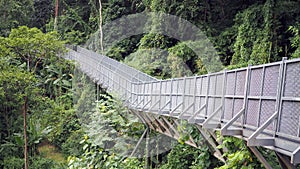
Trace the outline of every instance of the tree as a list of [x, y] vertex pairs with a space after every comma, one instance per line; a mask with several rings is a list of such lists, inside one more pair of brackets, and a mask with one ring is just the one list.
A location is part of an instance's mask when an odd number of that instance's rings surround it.
[[[63, 41], [59, 41], [56, 33], [51, 33], [45, 34], [36, 28], [30, 28], [23, 26], [17, 29], [13, 29], [8, 37], [0, 37], [0, 81], [1, 85], [0, 90], [0, 100], [2, 104], [0, 106], [0, 119], [1, 123], [0, 136], [1, 140], [0, 157], [0, 166], [1, 168], [14, 163], [10, 157], [25, 158], [25, 169], [28, 165], [28, 156], [32, 156], [36, 154], [36, 150], [35, 145], [39, 143], [42, 133], [37, 130], [35, 125], [28, 116], [29, 115], [41, 113], [46, 110], [42, 108], [50, 102], [44, 102], [45, 99], [43, 90], [38, 86], [44, 79], [45, 67], [50, 64], [59, 64], [59, 58], [57, 54], [64, 51]], [[24, 148], [24, 155], [20, 154]], [[29, 126], [26, 124], [31, 121]], [[23, 118], [19, 116], [23, 114]]]
[[[40, 93], [40, 90], [36, 86], [37, 81], [31, 73], [27, 72], [16, 67], [11, 67], [8, 69], [1, 69], [0, 74], [1, 91], [5, 93], [5, 95], [1, 95], [0, 99], [1, 103], [0, 110], [1, 123], [3, 126], [1, 127], [0, 134], [1, 142], [2, 148], [7, 149], [3, 155], [0, 151], [1, 156], [4, 159], [10, 156], [21, 156], [19, 149], [24, 146], [25, 169], [28, 164], [27, 150], [26, 115], [31, 108], [27, 109], [27, 106], [33, 104], [35, 100]], [[19, 115], [23, 115], [24, 134], [22, 134], [22, 130], [20, 130], [22, 125], [22, 121]], [[11, 143], [11, 146], [5, 146], [4, 142], [5, 143]], [[21, 141], [20, 136], [23, 135], [24, 141]]]
[[1, 38], [0, 44], [5, 52], [4, 55], [9, 56], [17, 60], [21, 63], [26, 62], [27, 64], [27, 71], [35, 73], [41, 66], [45, 65], [50, 63], [53, 57], [57, 57], [56, 55], [61, 52], [62, 53], [65, 49], [63, 41], [60, 41], [57, 33], [53, 32], [47, 33], [45, 34], [40, 30], [36, 28], [29, 28], [25, 26], [20, 27], [12, 30], [8, 38]]
[[29, 25], [31, 21], [31, 17], [33, 9], [34, 9], [33, 4], [33, 0], [21, 0], [23, 1], [15, 0], [8, 1], [4, 0], [0, 0], [0, 7], [1, 5], [0, 12], [0, 21], [1, 19], [0, 28], [0, 36], [8, 36], [8, 33], [9, 35], [11, 29], [23, 25]]

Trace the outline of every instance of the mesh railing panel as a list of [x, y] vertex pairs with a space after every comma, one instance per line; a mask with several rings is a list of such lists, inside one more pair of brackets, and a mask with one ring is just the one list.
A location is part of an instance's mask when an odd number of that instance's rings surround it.
[[228, 120], [232, 119], [233, 115], [233, 101], [235, 100], [228, 98], [227, 99], [226, 97], [224, 106], [225, 108], [224, 113], [223, 117], [224, 115], [224, 119], [228, 121]]
[[260, 96], [261, 94], [262, 82], [263, 76], [263, 72], [262, 68], [258, 69], [252, 69], [250, 73], [251, 74], [250, 76], [251, 78], [249, 87], [250, 87], [249, 95], [252, 96]]
[[[262, 100], [264, 101], [261, 101], [261, 108], [259, 116], [260, 117], [259, 122], [259, 126], [260, 126], [264, 123], [265, 123], [267, 119], [271, 117], [275, 112], [275, 101], [266, 100]], [[273, 130], [274, 129], [272, 124], [268, 126], [267, 129]]]
[[243, 96], [245, 91], [243, 90], [245, 90], [246, 74], [247, 73], [246, 70], [242, 70], [244, 71], [238, 71], [236, 74], [236, 83], [232, 86], [235, 86], [235, 93], [233, 94], [237, 95], [241, 95]]
[[235, 72], [230, 72], [229, 74], [228, 72], [226, 79], [227, 79], [226, 82], [227, 82], [226, 85], [227, 86], [226, 91], [226, 95], [234, 95], [235, 89], [236, 80], [236, 76]]
[[284, 91], [284, 96], [289, 97], [300, 97], [300, 77], [299, 79], [300, 71], [300, 63], [298, 62], [294, 63], [289, 63], [286, 69], [286, 77], [285, 82], [286, 80]]
[[248, 103], [247, 111], [248, 113], [246, 115], [246, 124], [249, 125], [256, 127], [258, 127], [259, 115], [259, 101], [257, 100], [249, 100]]
[[275, 66], [266, 67], [264, 77], [263, 94], [263, 96], [276, 96], [277, 94], [277, 89], [279, 81], [279, 71], [280, 67], [279, 65], [275, 65]]
[[280, 128], [279, 132], [289, 135], [299, 137], [299, 130], [300, 118], [299, 120], [300, 112], [299, 114], [300, 108], [300, 102], [293, 102], [285, 101], [283, 102], [282, 111], [282, 115], [280, 121]]

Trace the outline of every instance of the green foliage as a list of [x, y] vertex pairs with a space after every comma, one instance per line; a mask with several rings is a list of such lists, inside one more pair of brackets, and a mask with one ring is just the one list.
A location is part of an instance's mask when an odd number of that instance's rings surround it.
[[190, 165], [190, 169], [206, 169], [211, 168], [217, 166], [216, 164], [218, 163], [216, 159], [213, 158], [210, 152], [208, 147], [206, 146], [204, 146], [199, 148], [201, 152], [198, 156], [199, 157], [196, 157], [192, 165], [191, 167]]
[[[23, 168], [24, 164], [24, 159], [19, 158], [12, 156], [13, 157], [8, 157], [4, 158], [2, 166], [3, 166], [3, 169], [18, 169]], [[1, 166], [1, 162], [0, 164]]]
[[99, 145], [103, 148], [111, 151], [116, 153], [119, 152], [124, 152], [128, 149], [133, 149], [134, 145], [129, 141], [132, 137], [138, 139], [144, 129], [144, 127], [133, 114], [130, 114], [126, 108], [122, 106], [120, 101], [113, 99], [109, 96], [105, 95], [100, 95], [101, 99], [98, 104], [100, 110], [95, 112], [91, 115], [92, 120], [87, 126], [88, 130], [87, 132], [89, 136]]
[[199, 0], [188, 1], [184, 0], [185, 1], [178, 1], [158, 0], [152, 0], [150, 8], [154, 11], [158, 12], [158, 11], [175, 15], [177, 16], [188, 20], [195, 24], [203, 26], [204, 25], [200, 25], [209, 17], [207, 11], [208, 6], [208, 2]]
[[[88, 1], [84, 0], [76, 1], [63, 0], [59, 2], [59, 6], [58, 27], [58, 31], [63, 38], [67, 43], [76, 44], [83, 44], [87, 39], [91, 33], [95, 32], [98, 28], [98, 17], [99, 19], [98, 6], [97, 1], [88, 0]], [[54, 30], [54, 20], [55, 19], [51, 18], [46, 26], [48, 32]]]
[[[34, 11], [32, 12], [31, 21], [30, 25], [34, 27], [36, 27], [40, 29], [44, 32], [46, 32], [46, 25], [50, 20], [51, 17], [54, 12], [54, 4], [52, 1], [46, 0], [34, 0]], [[26, 25], [25, 23], [24, 25]]]
[[[69, 110], [66, 110], [62, 107], [58, 105], [54, 105], [52, 108], [51, 113], [44, 117], [48, 120], [46, 125], [53, 130], [51, 130], [51, 131], [47, 136], [48, 139], [55, 145], [59, 147], [63, 146], [63, 150], [65, 153], [70, 151], [71, 150], [67, 150], [71, 147], [75, 147], [75, 145], [72, 145], [68, 139], [73, 137], [77, 137], [76, 132], [80, 133], [80, 129], [81, 127], [78, 119], [75, 113], [76, 113], [73, 109]], [[70, 145], [70, 147], [65, 147], [65, 143]]]
[[[39, 169], [44, 168], [51, 169], [60, 169], [67, 168], [62, 164], [57, 163], [52, 160], [44, 158], [38, 157], [34, 157], [29, 159], [29, 167], [32, 168]], [[11, 157], [7, 157], [9, 158], [5, 158], [4, 161], [3, 169], [20, 169], [24, 167], [24, 160], [23, 158]]]
[[268, 162], [273, 169], [278, 169], [282, 168], [279, 163], [278, 159], [275, 153], [275, 151], [261, 147], [257, 147], [258, 150], [264, 157]]
[[63, 154], [65, 155], [69, 155], [78, 156], [84, 152], [82, 148], [79, 146], [78, 145], [78, 140], [82, 139], [82, 137], [84, 134], [84, 132], [80, 129], [76, 130], [72, 129], [71, 128], [70, 135], [66, 136], [60, 136], [65, 138], [64, 142], [61, 145], [61, 149]]
[[[0, 81], [3, 86], [2, 88], [5, 92], [5, 96], [0, 98], [1, 102], [3, 103], [0, 107], [1, 112], [0, 116], [2, 126], [0, 131], [1, 139], [0, 153], [1, 155], [0, 161], [1, 161], [3, 157], [3, 164], [0, 163], [5, 169], [8, 165], [10, 169], [15, 166], [19, 169], [18, 165], [16, 166], [15, 161], [23, 155], [23, 147], [24, 143], [23, 138], [24, 138], [22, 129], [23, 121], [22, 117], [20, 117], [20, 109], [24, 101], [24, 97], [28, 97], [28, 109], [32, 114], [28, 117], [35, 116], [34, 113], [40, 113], [37, 103], [42, 103], [38, 106], [44, 106], [46, 105], [39, 101], [43, 98], [40, 97], [41, 91], [36, 86], [37, 81], [32, 74], [19, 69], [15, 67], [11, 67], [7, 70], [1, 70], [1, 76]], [[38, 120], [33, 120], [33, 118], [28, 118], [28, 126], [27, 130], [28, 138], [29, 156], [35, 156], [37, 152], [37, 146], [40, 142], [42, 138], [44, 138], [49, 131], [41, 126]], [[24, 164], [16, 162], [16, 163], [20, 164]]]
[[143, 36], [143, 37], [140, 41], [140, 48], [155, 48], [164, 49], [169, 47], [173, 45], [171, 44], [174, 44], [174, 42], [172, 42], [172, 39], [160, 34], [154, 33], [150, 33]]
[[3, 58], [8, 56], [19, 61], [19, 63], [27, 63], [27, 70], [31, 72], [35, 73], [40, 66], [44, 66], [51, 63], [53, 61], [53, 57], [56, 57], [59, 52], [63, 52], [64, 50], [63, 42], [59, 40], [57, 33], [51, 32], [46, 34], [42, 33], [39, 29], [35, 28], [29, 28], [25, 26], [22, 26], [16, 29], [13, 29], [7, 38], [2, 38], [0, 43], [1, 49], [0, 54]]
[[223, 140], [223, 144], [218, 147], [219, 148], [221, 148], [226, 147], [229, 151], [223, 154], [227, 158], [226, 162], [227, 163], [217, 169], [231, 169], [231, 168], [235, 169], [244, 168], [242, 169], [250, 168], [254, 169], [255, 168], [261, 168], [263, 167], [261, 163], [257, 160], [255, 156], [251, 154], [250, 149], [249, 151], [245, 143], [242, 139], [240, 139], [233, 137], [224, 137]]
[[179, 43], [175, 46], [171, 46], [177, 42], [174, 40], [165, 36], [157, 34], [150, 34], [152, 33], [146, 35], [141, 39], [139, 48], [136, 52], [125, 58], [125, 63], [133, 67], [146, 73], [159, 78], [164, 78], [188, 76], [195, 73], [199, 74], [203, 74], [207, 72], [203, 64], [201, 59], [193, 51], [193, 50], [187, 47], [186, 43]]
[[295, 51], [292, 54], [292, 58], [299, 58], [300, 56], [300, 36], [299, 32], [300, 24], [297, 24], [297, 26], [291, 26], [289, 27], [289, 31], [291, 31], [294, 35], [295, 36], [291, 38], [291, 45], [294, 49], [295, 47]]
[[62, 169], [66, 168], [66, 166], [62, 164], [56, 162], [50, 159], [39, 157], [35, 157], [30, 159], [30, 168], [37, 168], [35, 169], [41, 168], [45, 168], [58, 169]]
[[[238, 28], [236, 40], [234, 44], [234, 54], [231, 63], [234, 64], [245, 64], [243, 63], [260, 64], [265, 63], [269, 60], [264, 57], [269, 57], [270, 54], [268, 50], [270, 42], [264, 38], [268, 38], [270, 32], [267, 28], [268, 23], [264, 22], [266, 21], [270, 22], [267, 17], [267, 12], [262, 10], [264, 6], [262, 5], [253, 5], [252, 7], [248, 8], [242, 13], [238, 14], [236, 18], [236, 23], [239, 25]], [[264, 26], [266, 29], [268, 30], [264, 30]]]
[[187, 168], [196, 169], [204, 169], [211, 168], [214, 160], [212, 159], [207, 146], [202, 147], [199, 149], [192, 147], [188, 145], [181, 144], [177, 144], [171, 151], [168, 155], [168, 159], [167, 163], [160, 167], [160, 169], [170, 169], [168, 168], [177, 169]]
[[[58, 33], [50, 32], [54, 26], [53, 11], [54, 1], [40, 0], [6, 1], [0, 0], [0, 35], [5, 37], [0, 37], [0, 142], [0, 168], [23, 168], [23, 148], [22, 119], [20, 115], [20, 110], [24, 102], [24, 96], [28, 97], [28, 111], [29, 117], [27, 130], [29, 137], [30, 160], [33, 168], [64, 168], [56, 165], [51, 160], [37, 157], [36, 147], [40, 141], [46, 137], [66, 155], [71, 155], [69, 162], [71, 168], [86, 167], [89, 163], [99, 168], [142, 168], [142, 162], [137, 159], [131, 158], [123, 160], [116, 155], [103, 149], [113, 145], [122, 150], [125, 141], [112, 139], [117, 135], [121, 135], [125, 138], [139, 136], [144, 128], [136, 121], [124, 116], [128, 111], [121, 107], [119, 102], [106, 95], [101, 95], [100, 110], [96, 108], [94, 89], [93, 85], [71, 90], [71, 82], [73, 78], [73, 67], [70, 63], [57, 58], [57, 54], [64, 51], [63, 42], [59, 40], [61, 36], [67, 43], [84, 44], [91, 34], [97, 31], [99, 18], [98, 1], [86, 0], [61, 0], [59, 6]], [[270, 0], [264, 1], [236, 1], [224, 0], [220, 1], [186, 0], [180, 1], [158, 0], [113, 0], [103, 2], [103, 14], [104, 24], [119, 18], [125, 15], [151, 11], [168, 13], [186, 19], [203, 30], [220, 54], [222, 63], [230, 69], [247, 66], [249, 64], [260, 64], [279, 60], [283, 57], [296, 58], [300, 57], [299, 23], [300, 15], [299, 1]], [[202, 52], [198, 57], [186, 44], [161, 34], [153, 33], [159, 26], [159, 20], [153, 20], [153, 24], [146, 26], [152, 32], [127, 38], [115, 45], [107, 55], [118, 60], [124, 60], [128, 64], [158, 78], [165, 78], [207, 73], [210, 67], [203, 66], [223, 67], [215, 64], [206, 53], [211, 50], [206, 48], [206, 43], [199, 42], [195, 45]], [[160, 168], [208, 168], [216, 165], [206, 146], [201, 147], [199, 151], [179, 144], [168, 156], [168, 162]], [[228, 163], [219, 168], [260, 168], [261, 166], [241, 140], [230, 138], [224, 138], [224, 145], [230, 150], [225, 155]], [[87, 127], [103, 131], [103, 133], [88, 133], [92, 139], [104, 138], [103, 146], [95, 145], [88, 139], [78, 146], [78, 142], [84, 133], [79, 119], [86, 121]], [[179, 142], [184, 143], [188, 138], [190, 134], [201, 140], [189, 126], [183, 125], [179, 127], [180, 135]], [[49, 32], [45, 34], [40, 30], [20, 25], [35, 26]], [[72, 91], [75, 97], [75, 108], [73, 110]], [[266, 150], [259, 150], [266, 156], [271, 153]], [[111, 128], [100, 128], [99, 123]], [[267, 161], [274, 161], [274, 155]], [[133, 148], [132, 144], [127, 144], [128, 148]], [[114, 33], [123, 32], [115, 29]], [[113, 132], [108, 131], [113, 128]]]
[[15, 0], [8, 1], [4, 0], [1, 0], [0, 3], [1, 8], [0, 11], [0, 21], [1, 19], [0, 27], [0, 36], [8, 36], [12, 28], [17, 28], [18, 26], [25, 25], [29, 25], [33, 9], [34, 9], [33, 2], [33, 0], [21, 0], [23, 1]]
[[110, 49], [106, 54], [107, 56], [117, 60], [120, 61], [126, 58], [124, 57], [127, 56], [131, 54], [132, 53], [136, 52], [137, 48], [139, 42], [142, 37], [141, 35], [136, 35], [125, 39], [120, 42], [119, 42]]
[[72, 100], [69, 100], [71, 96], [67, 94], [71, 91], [73, 74], [69, 71], [74, 67], [70, 64], [62, 60], [58, 59], [55, 64], [51, 64], [44, 67], [44, 69], [40, 71], [41, 77], [42, 75], [42, 80], [41, 85], [44, 86], [47, 95], [51, 98], [56, 98], [56, 100], [60, 103], [64, 102], [65, 104], [70, 106], [72, 104], [67, 102]]
[[100, 147], [94, 144], [91, 141], [88, 137], [89, 136], [85, 136], [83, 140], [79, 143], [81, 144], [84, 151], [85, 152], [78, 157], [72, 156], [68, 156], [68, 167], [71, 169], [84, 168], [107, 169], [120, 168], [137, 169], [141, 169], [143, 168], [142, 164], [144, 164], [142, 162], [135, 158], [127, 158], [123, 159], [119, 156], [115, 155], [114, 153], [110, 153], [106, 151]]
[[13, 155], [20, 155], [20, 149], [22, 149], [22, 140], [18, 139], [22, 136], [22, 127], [21, 109], [24, 103], [24, 98], [27, 97], [29, 102], [29, 110], [32, 110], [33, 106], [31, 106], [38, 97], [37, 97], [41, 92], [36, 86], [37, 81], [32, 74], [27, 72], [23, 71], [16, 67], [11, 67], [8, 69], [0, 71], [0, 76], [1, 90], [6, 94], [1, 96], [0, 99], [1, 103], [0, 108], [0, 121], [2, 125], [0, 129], [1, 145], [0, 153], [2, 157]]
[[168, 64], [167, 61], [167, 52], [162, 50], [156, 49], [139, 49], [128, 57], [126, 57], [124, 61], [126, 64], [146, 73], [152, 76], [159, 78], [167, 78], [171, 77]]
[[[35, 28], [30, 28], [23, 26], [16, 29], [13, 29], [8, 37], [0, 37], [0, 61], [2, 65], [0, 67], [0, 80], [1, 84], [0, 99], [2, 103], [0, 106], [0, 119], [1, 123], [0, 134], [1, 141], [0, 150], [0, 167], [9, 166], [13, 168], [16, 160], [23, 157], [24, 146], [23, 135], [23, 118], [20, 114], [25, 102], [25, 97], [27, 100], [27, 129], [29, 157], [34, 160], [28, 164], [35, 168], [48, 167], [53, 168], [54, 164], [46, 159], [33, 159], [38, 155], [37, 146], [51, 130], [48, 124], [47, 113], [51, 114], [53, 102], [47, 96], [42, 88], [45, 76], [46, 68], [53, 64], [58, 64], [53, 67], [61, 68], [63, 64], [60, 67], [59, 64], [68, 62], [61, 62], [57, 55], [65, 50], [62, 41], [59, 41], [57, 33], [50, 33], [44, 34], [39, 30]], [[61, 83], [66, 85], [66, 81]], [[66, 87], [71, 88], [70, 84]], [[63, 95], [61, 92], [59, 96]]]
[[240, 64], [245, 65], [246, 63], [255, 64], [261, 64], [280, 60], [283, 57], [288, 57], [293, 53], [290, 53], [294, 51], [294, 47], [290, 48], [289, 39], [291, 36], [287, 31], [289, 26], [294, 24], [298, 17], [300, 12], [298, 9], [293, 9], [292, 6], [299, 5], [299, 2], [287, 1], [279, 1], [267, 0], [264, 4], [258, 5], [254, 5], [244, 10], [243, 12], [236, 15], [235, 24], [237, 26], [233, 26], [237, 29], [237, 36], [234, 43], [234, 52], [231, 64]]
[[[71, 135], [66, 137], [67, 139], [63, 144], [63, 150], [67, 150], [70, 155], [68, 158], [68, 168], [83, 168], [87, 167], [96, 168], [130, 168], [135, 169], [142, 168], [143, 163], [136, 159], [132, 158], [123, 159], [116, 154], [119, 152], [124, 152], [129, 149], [133, 149], [134, 145], [127, 141], [131, 138], [136, 138], [137, 140], [142, 133], [144, 126], [140, 123], [132, 115], [128, 114], [127, 110], [122, 106], [120, 101], [114, 99], [110, 96], [104, 93], [99, 95], [100, 99], [96, 105], [94, 101], [95, 95], [93, 91], [94, 87], [85, 76], [79, 76], [81, 75], [75, 77], [75, 83], [82, 83], [75, 90], [76, 94], [78, 97], [75, 101], [76, 112], [80, 114], [79, 117], [83, 128], [87, 134], [78, 146], [78, 142], [79, 138], [82, 138], [82, 132], [77, 133], [71, 130]], [[85, 87], [82, 90], [81, 85]], [[77, 148], [73, 147], [77, 146]], [[62, 136], [55, 136], [58, 137]]]
[[239, 25], [234, 25], [234, 26], [227, 28], [221, 32], [218, 36], [211, 38], [213, 39], [212, 42], [213, 42], [215, 47], [218, 52], [218, 55], [220, 55], [220, 59], [222, 63], [226, 66], [230, 65], [231, 60], [232, 56], [234, 53], [234, 42], [236, 38], [237, 30], [236, 26], [238, 26]]
[[195, 54], [193, 50], [188, 47], [185, 43], [178, 43], [178, 44], [168, 49], [169, 53], [167, 60], [170, 65], [171, 72], [171, 76], [173, 77], [177, 77], [190, 76], [193, 74], [202, 74], [207, 73], [207, 72], [200, 58]]
[[6, 38], [1, 37], [0, 48], [0, 55], [3, 59], [8, 58], [7, 63], [18, 67], [33, 73], [38, 77], [40, 81], [38, 85], [44, 87], [46, 90], [46, 94], [50, 96], [50, 98], [55, 97], [62, 96], [71, 86], [70, 80], [72, 79], [72, 74], [68, 73], [72, 66], [66, 61], [61, 58], [57, 57], [58, 54], [63, 54], [65, 51], [64, 42], [59, 40], [59, 36], [56, 32], [52, 32], [44, 34], [39, 29], [35, 28], [30, 28], [23, 26], [12, 30], [10, 35]]
[[138, 0], [112, 0], [102, 4], [105, 5], [104, 12], [104, 16], [105, 20], [104, 21], [105, 23], [108, 22], [112, 21], [126, 15], [138, 13], [143, 12], [143, 11], [145, 8], [145, 6], [143, 2]]
[[[214, 157], [212, 155], [209, 146], [205, 141], [203, 137], [199, 134], [199, 131], [196, 126], [190, 125], [185, 121], [181, 121], [180, 125], [177, 128], [178, 131], [180, 135], [178, 142], [182, 145], [176, 145], [171, 151], [168, 155], [168, 159], [167, 164], [164, 165], [160, 168], [170, 168], [174, 167], [177, 168], [177, 166], [185, 168], [198, 169], [203, 169], [215, 167], [219, 165], [219, 161]], [[198, 145], [199, 147], [197, 148], [186, 145], [185, 142], [186, 141], [190, 139], [191, 136]], [[192, 159], [186, 159], [185, 154], [184, 152], [183, 155], [183, 159], [181, 159], [181, 151], [183, 150], [188, 154], [193, 155], [189, 157]], [[180, 160], [183, 160], [190, 161], [185, 164]], [[181, 166], [182, 163], [185, 166]], [[178, 155], [175, 154], [178, 153]]]
[[67, 31], [64, 35], [64, 39], [66, 40], [66, 43], [76, 45], [82, 44], [83, 43], [85, 39], [84, 34], [84, 32], [80, 32], [79, 30], [72, 30], [68, 32]]

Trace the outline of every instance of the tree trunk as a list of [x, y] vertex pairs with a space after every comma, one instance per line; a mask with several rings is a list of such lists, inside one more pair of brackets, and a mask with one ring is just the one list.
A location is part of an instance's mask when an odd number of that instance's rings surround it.
[[149, 128], [146, 135], [146, 139], [145, 152], [145, 167], [143, 168], [150, 169], [151, 163], [151, 158], [150, 154], [151, 154], [150, 150], [151, 152], [150, 147], [150, 130]]
[[27, 60], [27, 71], [30, 72], [30, 61], [28, 57]]
[[105, 54], [102, 52], [104, 52], [103, 45], [103, 38], [102, 23], [102, 5], [101, 0], [99, 0], [99, 28], [100, 40], [100, 44], [101, 54]]
[[24, 153], [25, 169], [28, 169], [28, 149], [27, 144], [28, 146], [27, 139], [27, 135], [26, 128], [27, 130], [26, 120], [27, 104], [27, 97], [25, 97], [24, 100], [24, 104], [22, 108], [23, 117], [23, 121], [24, 137]]
[[[99, 0], [99, 30], [100, 40], [99, 44], [100, 42], [99, 46], [100, 45], [101, 52], [102, 56], [104, 54], [103, 43], [103, 38], [102, 23], [102, 5], [101, 0]], [[99, 86], [96, 82], [97, 88], [96, 87], [97, 92], [96, 90], [97, 107], [97, 111], [98, 111], [99, 91]]]
[[54, 25], [54, 30], [57, 30], [57, 24], [58, 16], [58, 12], [59, 0], [56, 0], [55, 10], [55, 14]]

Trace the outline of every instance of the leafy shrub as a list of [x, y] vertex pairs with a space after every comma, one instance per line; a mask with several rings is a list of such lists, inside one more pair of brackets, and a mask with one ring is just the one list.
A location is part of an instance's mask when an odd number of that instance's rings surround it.
[[23, 158], [13, 157], [6, 157], [3, 161], [3, 169], [20, 169], [24, 167], [24, 160]]
[[30, 161], [29, 168], [38, 169], [61, 169], [66, 168], [61, 164], [59, 164], [54, 161], [50, 159], [38, 157], [34, 157], [30, 159]]

